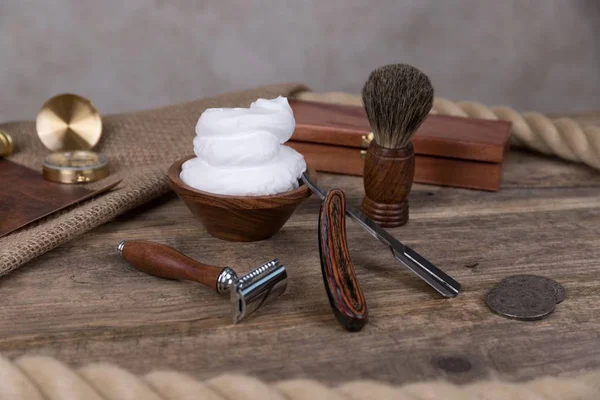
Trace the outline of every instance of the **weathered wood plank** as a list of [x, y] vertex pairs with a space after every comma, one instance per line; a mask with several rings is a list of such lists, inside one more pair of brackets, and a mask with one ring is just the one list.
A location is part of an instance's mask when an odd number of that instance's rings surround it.
[[[312, 197], [273, 239], [257, 243], [227, 243], [208, 236], [173, 194], [141, 208], [33, 261], [0, 281], [0, 352], [8, 356], [36, 353], [51, 355], [73, 364], [95, 361], [112, 361], [141, 374], [155, 368], [174, 368], [202, 378], [225, 372], [246, 372], [268, 380], [296, 377], [316, 378], [331, 382], [362, 378], [383, 380], [398, 383], [443, 377], [459, 383], [489, 376], [517, 380], [548, 374], [567, 374], [600, 367], [600, 174], [588, 168], [515, 151], [508, 158], [502, 191], [493, 193], [416, 185], [411, 195], [411, 220], [407, 226], [390, 230], [397, 237], [419, 251], [462, 283], [464, 292], [453, 300], [445, 300], [395, 262], [387, 250], [352, 222], [347, 222], [349, 250], [370, 310], [370, 322], [360, 333], [346, 333], [335, 321], [323, 289], [317, 243], [318, 200]], [[145, 275], [127, 265], [117, 256], [116, 246], [121, 239], [159, 240], [209, 264], [230, 265], [242, 273], [275, 256], [288, 265], [289, 285], [286, 295], [237, 326], [230, 325], [228, 301], [195, 283], [163, 280]], [[535, 322], [510, 321], [489, 312], [482, 299], [485, 291], [504, 276], [522, 272], [542, 274], [565, 284], [568, 297], [549, 318]], [[335, 186], [345, 189], [350, 204], [360, 205], [363, 184], [359, 178], [322, 174], [320, 184], [327, 188]], [[464, 265], [478, 263], [474, 269]]]

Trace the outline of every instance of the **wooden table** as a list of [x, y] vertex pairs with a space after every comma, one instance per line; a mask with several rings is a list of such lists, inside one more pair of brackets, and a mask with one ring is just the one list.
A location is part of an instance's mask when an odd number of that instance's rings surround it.
[[[440, 378], [460, 383], [486, 377], [519, 380], [545, 375], [571, 374], [600, 367], [600, 173], [589, 168], [531, 154], [512, 151], [508, 159], [501, 191], [495, 193], [416, 185], [410, 197], [411, 219], [407, 226], [391, 230], [392, 234], [416, 249], [462, 283], [464, 291], [455, 299], [445, 300], [394, 261], [388, 250], [349, 220], [347, 224], [351, 255], [370, 309], [370, 323], [359, 333], [346, 333], [334, 319], [323, 288], [319, 260], [316, 229], [319, 201], [314, 197], [305, 203], [279, 234], [269, 241], [240, 244], [224, 242], [208, 236], [174, 195], [168, 195], [47, 254], [0, 280], [0, 352], [12, 358], [25, 353], [50, 355], [73, 365], [97, 361], [114, 362], [139, 374], [160, 368], [176, 369], [204, 379], [225, 372], [248, 373], [267, 380], [303, 377], [335, 382], [363, 378], [399, 383]], [[156, 279], [134, 270], [119, 258], [115, 249], [120, 240], [137, 238], [163, 242], [205, 262], [232, 266], [243, 273], [272, 257], [278, 257], [288, 266], [289, 286], [285, 296], [237, 326], [230, 325], [229, 302], [197, 284]], [[567, 298], [550, 317], [534, 323], [505, 319], [490, 312], [482, 300], [485, 292], [504, 276], [529, 272], [553, 278], [566, 286]], [[320, 183], [325, 188], [336, 186], [346, 190], [350, 204], [359, 205], [363, 192], [360, 178], [321, 174]]]

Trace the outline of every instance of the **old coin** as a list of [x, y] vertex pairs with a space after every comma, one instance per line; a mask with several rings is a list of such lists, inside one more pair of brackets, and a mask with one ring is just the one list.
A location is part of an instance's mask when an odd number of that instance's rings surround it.
[[557, 282], [551, 279], [545, 277], [525, 274], [516, 275], [510, 276], [502, 280], [498, 285], [518, 285], [536, 290], [547, 290], [554, 294], [557, 304], [565, 300], [566, 294], [564, 287]]
[[554, 311], [556, 304], [556, 299], [554, 293], [544, 288], [540, 288], [532, 287], [520, 284], [505, 284], [498, 284], [487, 293], [485, 300], [489, 308], [494, 312], [505, 317], [523, 320], [538, 320], [548, 315]]

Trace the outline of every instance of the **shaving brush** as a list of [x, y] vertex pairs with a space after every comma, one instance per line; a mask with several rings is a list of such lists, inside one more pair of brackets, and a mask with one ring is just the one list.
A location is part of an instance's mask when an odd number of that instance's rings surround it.
[[415, 159], [411, 139], [432, 108], [434, 91], [429, 78], [417, 68], [404, 64], [392, 64], [377, 68], [371, 73], [362, 90], [362, 98], [374, 137], [366, 153], [364, 169], [364, 181], [365, 195], [362, 205], [362, 211], [382, 227], [397, 227], [407, 223], [409, 216], [408, 196], [414, 179]]

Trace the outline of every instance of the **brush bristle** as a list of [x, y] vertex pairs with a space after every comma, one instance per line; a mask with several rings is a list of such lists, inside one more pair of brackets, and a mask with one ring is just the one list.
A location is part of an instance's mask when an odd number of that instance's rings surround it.
[[401, 148], [406, 146], [418, 128], [431, 110], [433, 102], [434, 90], [428, 77], [418, 69], [406, 64], [393, 64], [376, 68], [370, 75], [362, 90], [362, 96], [367, 115], [377, 144], [385, 148]]

